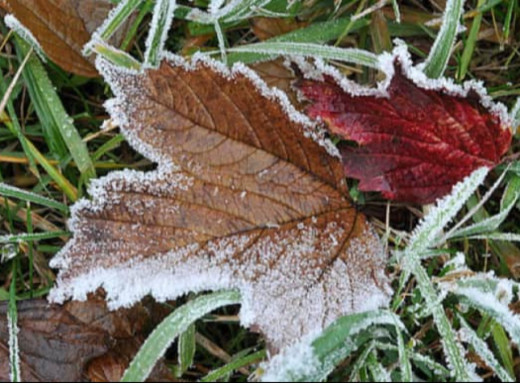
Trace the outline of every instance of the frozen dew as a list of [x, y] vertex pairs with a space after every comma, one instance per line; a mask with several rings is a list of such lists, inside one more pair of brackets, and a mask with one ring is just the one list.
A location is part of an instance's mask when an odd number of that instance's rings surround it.
[[34, 50], [42, 60], [42, 61], [46, 62], [47, 58], [40, 44], [31, 31], [27, 28], [12, 14], [5, 15], [4, 21], [7, 27], [11, 28], [13, 30], [19, 35], [28, 43], [29, 43]]

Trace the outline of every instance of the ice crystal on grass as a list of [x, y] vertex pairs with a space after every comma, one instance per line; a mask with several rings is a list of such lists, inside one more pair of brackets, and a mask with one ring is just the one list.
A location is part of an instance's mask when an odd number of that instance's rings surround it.
[[23, 25], [13, 14], [7, 14], [4, 19], [6, 26], [10, 28], [20, 35], [26, 42], [28, 42], [41, 59], [45, 62], [47, 59], [40, 44], [30, 30]]
[[236, 288], [242, 293], [241, 323], [265, 334], [271, 350], [275, 351], [295, 342], [302, 336], [319, 331], [342, 315], [376, 309], [387, 304], [390, 292], [384, 272], [385, 256], [381, 243], [365, 218], [352, 207], [348, 199], [340, 162], [330, 144], [309, 120], [295, 110], [281, 91], [270, 89], [246, 67], [239, 65], [230, 70], [206, 57], [197, 57], [190, 62], [169, 54], [159, 67], [138, 72], [116, 67], [100, 59], [97, 65], [116, 95], [106, 106], [133, 148], [159, 164], [156, 171], [146, 173], [131, 171], [115, 172], [91, 185], [92, 201], [82, 200], [75, 205], [69, 225], [75, 236], [51, 263], [61, 269], [57, 284], [50, 294], [51, 301], [62, 302], [68, 298], [85, 299], [88, 293], [103, 286], [111, 308], [131, 305], [149, 293], [159, 300], [173, 299], [189, 292]]
[[10, 309], [7, 315], [8, 323], [8, 327], [9, 339], [8, 343], [9, 347], [10, 371], [10, 376], [11, 382], [21, 381], [20, 378], [21, 371], [20, 370], [20, 361], [18, 341], [18, 336], [19, 330], [18, 326], [16, 322], [16, 318]]

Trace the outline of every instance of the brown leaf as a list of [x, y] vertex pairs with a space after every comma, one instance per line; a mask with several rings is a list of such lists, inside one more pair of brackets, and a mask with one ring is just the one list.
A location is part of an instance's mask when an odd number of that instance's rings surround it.
[[[18, 303], [18, 312], [19, 342], [21, 365], [20, 367], [23, 381], [77, 381], [84, 380], [87, 364], [96, 357], [98, 367], [108, 370], [111, 358], [124, 361], [121, 365], [124, 371], [142, 343], [151, 318], [150, 309], [141, 304], [129, 309], [122, 309], [110, 312], [104, 300], [92, 296], [85, 302], [72, 301], [62, 306], [52, 305], [41, 299], [27, 300]], [[0, 381], [9, 381], [9, 354], [7, 324], [7, 302], [0, 304]], [[162, 371], [163, 366], [159, 363], [157, 370]]]
[[[139, 350], [144, 341], [143, 337], [135, 337], [120, 341], [106, 354], [91, 361], [88, 365], [86, 375], [91, 382], [120, 382], [130, 363]], [[171, 372], [163, 361], [160, 361], [152, 371], [147, 381], [154, 382], [168, 382], [177, 381]]]
[[258, 39], [262, 41], [267, 40], [274, 37], [285, 34], [298, 29], [305, 27], [308, 23], [304, 22], [300, 22], [293, 19], [281, 18], [257, 17], [252, 20], [252, 30], [255, 35]]
[[[109, 335], [101, 329], [84, 323], [69, 313], [66, 307], [51, 306], [43, 300], [22, 301], [18, 305], [19, 346], [21, 363], [20, 367], [23, 381], [76, 381], [81, 380], [84, 365], [87, 361], [108, 351], [109, 347]], [[9, 354], [7, 324], [7, 304], [3, 303], [0, 307], [0, 381], [9, 381]]]
[[282, 92], [269, 90], [253, 72], [243, 66], [237, 66], [232, 72], [211, 62], [199, 61], [190, 64], [175, 56], [157, 68], [135, 74], [100, 61], [103, 73], [117, 95], [108, 105], [113, 118], [119, 122], [127, 138], [138, 151], [159, 163], [158, 171], [145, 173], [132, 171], [114, 172], [91, 187], [92, 200], [77, 203], [70, 224], [74, 237], [52, 263], [61, 269], [57, 286], [51, 293], [51, 299], [60, 302], [70, 298], [80, 299], [99, 286], [103, 286], [112, 307], [129, 306], [148, 293], [161, 300], [176, 297], [187, 292], [239, 288], [243, 298], [241, 316], [242, 324], [260, 329], [274, 349], [282, 347], [310, 332], [324, 327], [342, 315], [375, 308], [388, 302], [388, 287], [384, 273], [385, 257], [379, 240], [363, 215], [357, 212], [349, 202], [341, 162], [335, 149], [305, 117], [293, 110]]
[[[90, 40], [91, 35], [101, 24], [107, 16], [113, 5], [109, 0], [0, 0], [0, 7], [13, 14], [23, 25], [29, 29], [41, 45], [44, 51], [50, 59], [67, 71], [87, 77], [97, 77], [98, 73], [94, 65], [94, 58], [85, 58], [81, 53], [84, 45]], [[124, 28], [115, 35], [113, 42], [118, 46], [125, 34]]]
[[293, 89], [292, 84], [296, 79], [294, 72], [284, 64], [284, 59], [273, 60], [251, 64], [250, 66], [262, 79], [269, 87], [275, 87], [283, 91], [288, 97], [293, 105], [300, 106], [296, 92]]

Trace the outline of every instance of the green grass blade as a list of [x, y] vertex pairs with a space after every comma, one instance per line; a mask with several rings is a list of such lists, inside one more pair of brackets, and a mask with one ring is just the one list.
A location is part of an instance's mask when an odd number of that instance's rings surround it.
[[[353, 32], [369, 25], [370, 21], [363, 19], [353, 21], [349, 18], [340, 18], [340, 19], [316, 23], [314, 23], [305, 28], [300, 29], [288, 33], [265, 41], [266, 42], [280, 42], [303, 43], [309, 43], [322, 44], [335, 39], [340, 36], [348, 24], [352, 24], [350, 31]], [[228, 64], [232, 64], [236, 62], [250, 63], [262, 60], [270, 59], [269, 55], [257, 53], [231, 53], [227, 57]]]
[[262, 377], [262, 381], [324, 381], [339, 363], [359, 348], [368, 338], [358, 337], [362, 332], [375, 325], [388, 325], [393, 326], [397, 324], [404, 330], [400, 320], [396, 315], [389, 311], [381, 310], [346, 316], [339, 319], [326, 329], [315, 339], [307, 339], [285, 350], [272, 359], [268, 364], [265, 373]]
[[196, 339], [195, 341], [196, 328], [194, 324], [191, 324], [186, 331], [182, 333], [179, 337], [178, 346], [178, 361], [179, 365], [176, 372], [177, 377], [181, 377], [193, 364], [193, 360], [195, 355], [196, 349]]
[[518, 98], [511, 112], [511, 116], [513, 127], [512, 125], [513, 132], [515, 135], [520, 124], [520, 98]]
[[98, 42], [92, 44], [92, 50], [98, 55], [102, 57], [108, 61], [120, 67], [126, 68], [132, 70], [139, 71], [141, 68], [141, 63], [125, 52], [102, 42], [98, 40]]
[[457, 380], [466, 381], [471, 379], [472, 373], [469, 369], [459, 343], [442, 305], [438, 298], [438, 294], [426, 270], [422, 267], [420, 254], [429, 248], [434, 246], [446, 225], [453, 219], [471, 196], [483, 182], [489, 171], [486, 167], [477, 170], [464, 180], [456, 185], [448, 196], [438, 202], [437, 206], [433, 208], [414, 232], [408, 246], [401, 257], [402, 268], [415, 276], [422, 296], [426, 306], [433, 316], [437, 328], [440, 334], [447, 359], [452, 367]]
[[[31, 99], [35, 107], [35, 109], [45, 131], [47, 131], [47, 142], [53, 153], [57, 154], [60, 160], [63, 160], [70, 154], [74, 160], [80, 172], [88, 178], [92, 178], [96, 176], [94, 166], [91, 160], [86, 146], [74, 125], [72, 120], [68, 115], [52, 83], [49, 78], [45, 69], [37, 57], [33, 55], [24, 69], [24, 76]], [[16, 39], [17, 50], [22, 57], [26, 55], [30, 48], [25, 42], [20, 39]]]
[[56, 232], [32, 233], [15, 234], [9, 235], [4, 235], [0, 236], [0, 244], [13, 243], [25, 242], [29, 242], [50, 239], [58, 238], [69, 235], [69, 233], [65, 231], [58, 231]]
[[397, 0], [392, 0], [392, 5], [395, 17], [395, 21], [398, 23], [401, 23], [401, 15], [399, 5]]
[[19, 199], [25, 201], [34, 203], [54, 209], [56, 209], [64, 213], [68, 213], [69, 209], [66, 205], [59, 202], [25, 190], [9, 185], [0, 182], [0, 195], [2, 196]]
[[10, 285], [8, 309], [8, 329], [9, 361], [10, 376], [11, 382], [21, 382], [20, 358], [19, 354], [18, 335], [19, 330], [17, 325], [18, 319], [16, 300], [16, 262], [13, 262], [12, 275], [12, 280]]
[[459, 315], [459, 319], [461, 323], [461, 329], [459, 332], [463, 340], [471, 345], [476, 353], [481, 357], [484, 361], [496, 374], [499, 379], [504, 382], [513, 382], [515, 381], [505, 369], [500, 364], [496, 359], [491, 351], [487, 345], [467, 323], [462, 316]]
[[228, 52], [236, 52], [264, 54], [273, 56], [296, 55], [343, 61], [375, 68], [379, 68], [379, 63], [377, 55], [364, 50], [352, 48], [341, 48], [330, 46], [326, 46], [318, 44], [289, 42], [265, 42], [247, 45], [228, 49]]
[[491, 334], [499, 356], [501, 360], [503, 365], [510, 376], [515, 376], [515, 365], [511, 343], [508, 337], [506, 332], [502, 326], [495, 321], [491, 320]]
[[198, 319], [216, 309], [223, 306], [239, 304], [241, 301], [240, 293], [236, 291], [223, 291], [199, 297], [177, 309], [164, 320], [152, 333], [143, 345], [125, 373], [122, 382], [141, 382], [146, 379], [158, 360], [164, 353], [171, 343], [193, 323]]
[[176, 6], [176, 0], [156, 0], [156, 4], [153, 11], [153, 15], [148, 37], [146, 42], [145, 65], [151, 67], [156, 67], [159, 63], [160, 55], [164, 48], [164, 44], [171, 26]]
[[462, 16], [464, 0], [447, 0], [443, 18], [442, 26], [431, 49], [428, 57], [426, 60], [423, 70], [426, 75], [431, 78], [438, 78], [443, 74], [448, 63], [457, 35], [460, 25], [460, 21]]
[[267, 358], [267, 354], [266, 350], [262, 350], [257, 352], [232, 361], [224, 366], [211, 372], [206, 376], [199, 381], [204, 382], [214, 382], [219, 380], [236, 370], [250, 365], [254, 363], [257, 363]]
[[391, 377], [389, 373], [382, 365], [379, 361], [374, 351], [367, 357], [367, 366], [372, 376], [374, 382], [390, 382], [392, 381]]
[[512, 19], [514, 7], [517, 2], [513, 0], [509, 0], [508, 5], [508, 9], [506, 14], [506, 18], [504, 22], [503, 31], [503, 37], [505, 41], [508, 41], [510, 36]]
[[499, 213], [493, 216], [484, 219], [466, 227], [457, 230], [449, 234], [448, 238], [463, 238], [488, 232], [492, 232], [498, 229], [498, 228], [505, 220], [515, 206], [520, 196], [520, 178], [515, 176], [508, 185], [504, 194], [501, 204], [501, 209]]
[[102, 41], [107, 42], [122, 24], [125, 23], [132, 14], [141, 4], [145, 0], [123, 0], [110, 12], [109, 16], [101, 26], [94, 32], [93, 36], [95, 36], [93, 40], [86, 45], [84, 51], [84, 55], [88, 56], [91, 52], [91, 43], [99, 39]]
[[413, 380], [412, 372], [412, 368], [409, 356], [409, 353], [406, 347], [400, 328], [396, 326], [398, 345], [399, 362], [401, 373], [401, 382], [412, 382]]
[[[461, 59], [457, 76], [458, 80], [461, 81], [465, 78], [470, 64], [472, 59], [483, 17], [483, 13], [478, 11], [474, 18], [469, 34], [465, 42], [464, 50]], [[485, 2], [485, 0], [479, 0], [477, 7], [482, 6]]]

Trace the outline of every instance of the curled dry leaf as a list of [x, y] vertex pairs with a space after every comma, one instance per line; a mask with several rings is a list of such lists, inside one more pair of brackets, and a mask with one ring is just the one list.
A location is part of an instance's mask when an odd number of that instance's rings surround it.
[[342, 315], [375, 308], [387, 304], [389, 290], [384, 272], [385, 258], [380, 241], [362, 214], [358, 213], [349, 202], [341, 164], [335, 149], [305, 117], [293, 110], [283, 93], [269, 89], [252, 71], [240, 64], [230, 71], [205, 58], [189, 63], [178, 57], [171, 57], [158, 68], [135, 74], [99, 60], [99, 67], [117, 96], [107, 104], [113, 119], [117, 120], [130, 143], [140, 152], [159, 163], [159, 170], [146, 173], [131, 171], [116, 172], [94, 183], [91, 189], [92, 200], [76, 203], [70, 226], [75, 235], [51, 264], [60, 269], [57, 285], [50, 294], [52, 301], [61, 302], [69, 298], [83, 299], [87, 293], [101, 286], [105, 289], [111, 307], [130, 306], [149, 293], [160, 300], [176, 297], [187, 292], [236, 288], [242, 292], [241, 322], [264, 333], [272, 349], [278, 349], [296, 340], [304, 334], [321, 329]]
[[[85, 58], [82, 54], [83, 47], [90, 39], [92, 34], [101, 24], [113, 7], [113, 3], [108, 0], [0, 0], [0, 6], [8, 12], [14, 15], [35, 37], [48, 57], [65, 70], [76, 74], [88, 77], [97, 77], [98, 73], [95, 68], [93, 58]], [[113, 43], [119, 45], [125, 35], [125, 27], [113, 37]]]
[[307, 114], [313, 118], [320, 118], [326, 122], [331, 132], [347, 140], [355, 141], [359, 146], [346, 145], [340, 146], [346, 175], [360, 180], [359, 189], [365, 191], [380, 191], [387, 198], [400, 201], [427, 204], [449, 193], [453, 186], [477, 169], [484, 166], [491, 168], [498, 164], [510, 146], [512, 135], [505, 113], [501, 114], [502, 106], [492, 104], [479, 85], [475, 83], [468, 83], [463, 87], [456, 86], [445, 80], [427, 82], [416, 68], [411, 68], [408, 55], [398, 54], [393, 60], [394, 69], [390, 71], [390, 79], [384, 91], [379, 93], [359, 90], [345, 81], [341, 85], [334, 78], [326, 76], [325, 81], [303, 80], [297, 85], [312, 104], [307, 109]]

